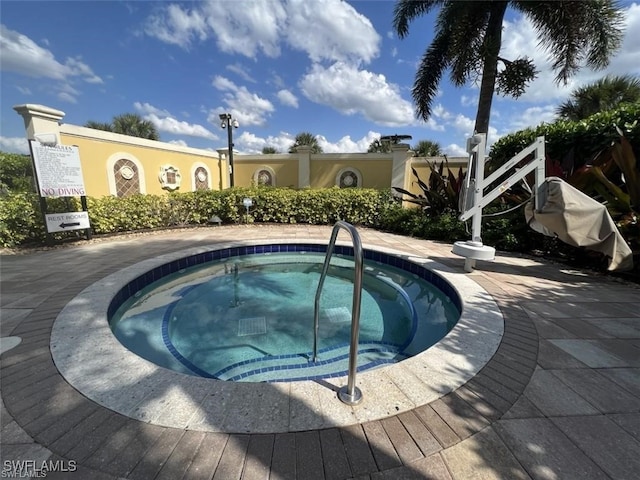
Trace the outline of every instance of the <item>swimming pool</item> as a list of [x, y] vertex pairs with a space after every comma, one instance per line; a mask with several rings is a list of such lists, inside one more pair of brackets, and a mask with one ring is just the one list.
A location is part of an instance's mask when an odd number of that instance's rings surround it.
[[[131, 351], [160, 366], [191, 375], [224, 380], [255, 382], [293, 381], [342, 376], [347, 372], [353, 286], [353, 269], [352, 248], [337, 246], [321, 301], [319, 359], [312, 363], [310, 351], [313, 339], [313, 301], [324, 256], [324, 246], [308, 244], [271, 244], [209, 251], [162, 265], [129, 283], [115, 297], [109, 309], [111, 326], [117, 339]], [[403, 360], [429, 348], [449, 332], [460, 316], [461, 304], [459, 296], [449, 285], [426, 268], [380, 252], [364, 250], [365, 262], [358, 359], [359, 372]]]
[[[193, 265], [199, 254], [211, 259], [213, 250], [237, 254], [240, 248], [256, 254], [265, 244], [282, 245], [295, 249], [298, 244], [314, 244], [322, 252], [326, 246], [330, 231], [299, 226], [279, 229], [251, 228], [217, 228], [185, 241], [173, 242], [160, 255], [154, 245], [147, 255], [100, 275], [68, 301], [56, 317], [50, 337], [50, 353], [61, 376], [76, 390], [96, 403], [130, 418], [161, 426], [212, 432], [291, 432], [331, 426], [344, 426], [394, 415], [428, 403], [456, 389], [475, 375], [494, 354], [500, 343], [504, 326], [502, 314], [490, 294], [469, 275], [437, 261], [440, 256], [437, 249], [430, 251], [431, 243], [375, 232], [363, 231], [363, 246], [378, 259], [377, 254], [393, 257], [396, 266], [412, 264], [433, 273], [432, 283], [456, 293], [461, 302], [462, 312], [457, 323], [445, 337], [426, 350], [403, 361], [362, 372], [356, 378], [364, 399], [359, 407], [348, 406], [336, 399], [336, 393], [346, 382], [346, 377], [290, 382], [230, 382], [188, 375], [159, 366], [127, 350], [114, 336], [108, 321], [114, 306], [168, 273]], [[119, 248], [124, 250], [128, 247], [125, 241]], [[120, 249], [113, 253], [119, 258]]]

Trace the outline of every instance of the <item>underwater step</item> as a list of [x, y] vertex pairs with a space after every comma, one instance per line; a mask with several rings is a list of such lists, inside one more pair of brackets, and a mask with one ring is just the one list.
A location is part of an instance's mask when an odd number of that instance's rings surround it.
[[[268, 381], [289, 381], [318, 378], [325, 378], [346, 375], [349, 359], [349, 345], [347, 344], [321, 350], [318, 354], [318, 361], [312, 362], [310, 352], [305, 354], [269, 356], [243, 361], [225, 368], [214, 375], [218, 379], [223, 380], [253, 382]], [[397, 346], [378, 342], [359, 343], [358, 356], [359, 371], [390, 363], [395, 363], [408, 357], [402, 354]]]

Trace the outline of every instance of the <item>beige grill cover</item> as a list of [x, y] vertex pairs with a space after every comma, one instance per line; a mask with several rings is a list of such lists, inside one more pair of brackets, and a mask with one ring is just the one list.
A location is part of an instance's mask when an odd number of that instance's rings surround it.
[[558, 177], [547, 177], [538, 194], [543, 202], [541, 212], [535, 212], [533, 200], [525, 205], [525, 215], [528, 225], [535, 230], [545, 235], [558, 238], [568, 244], [600, 252], [609, 257], [609, 270], [628, 270], [633, 268], [633, 260], [632, 251], [623, 238], [609, 214], [605, 206], [570, 185]]

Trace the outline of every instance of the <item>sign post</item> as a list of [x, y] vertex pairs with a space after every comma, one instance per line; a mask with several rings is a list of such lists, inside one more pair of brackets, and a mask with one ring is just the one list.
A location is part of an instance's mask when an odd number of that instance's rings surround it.
[[[29, 141], [40, 200], [40, 204], [44, 222], [46, 226], [48, 238], [51, 233], [72, 230], [84, 229], [87, 239], [91, 239], [91, 233], [86, 198], [86, 194], [79, 155], [79, 150], [77, 146], [43, 144], [34, 140]], [[77, 197], [81, 198], [82, 211], [51, 214], [47, 213], [47, 204], [46, 199], [50, 197]]]

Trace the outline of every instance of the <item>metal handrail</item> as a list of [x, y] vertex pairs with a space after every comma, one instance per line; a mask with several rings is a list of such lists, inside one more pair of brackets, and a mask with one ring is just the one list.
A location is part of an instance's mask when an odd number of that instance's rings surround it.
[[358, 405], [362, 399], [362, 392], [355, 386], [356, 380], [359, 327], [361, 300], [363, 267], [363, 256], [362, 245], [359, 234], [353, 225], [343, 221], [339, 221], [334, 225], [327, 249], [323, 268], [318, 285], [315, 298], [314, 315], [314, 331], [313, 362], [317, 361], [320, 298], [325, 278], [327, 274], [337, 237], [340, 229], [344, 229], [351, 235], [354, 251], [355, 264], [354, 269], [354, 286], [352, 308], [351, 333], [349, 359], [348, 384], [340, 389], [338, 393], [340, 400], [349, 405]]

